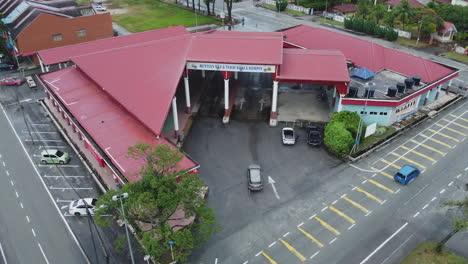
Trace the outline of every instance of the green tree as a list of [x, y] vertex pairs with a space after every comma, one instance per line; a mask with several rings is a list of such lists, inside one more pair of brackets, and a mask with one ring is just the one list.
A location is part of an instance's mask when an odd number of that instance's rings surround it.
[[211, 16], [210, 4], [212, 3], [212, 0], [203, 0], [203, 1], [207, 8], [208, 16]]
[[[198, 176], [189, 174], [185, 171], [179, 171], [177, 166], [183, 156], [178, 150], [165, 145], [154, 146], [145, 144], [139, 144], [129, 148], [128, 155], [142, 162], [141, 180], [125, 184], [120, 191], [110, 191], [99, 199], [98, 206], [105, 205], [96, 211], [96, 221], [101, 224], [107, 224], [116, 218], [103, 216], [119, 211], [120, 201], [112, 201], [112, 195], [127, 192], [129, 196], [124, 203], [124, 208], [128, 221], [139, 230], [142, 225], [149, 226], [149, 231], [138, 231], [147, 254], [158, 260], [166, 260], [170, 254], [169, 241], [175, 241], [173, 248], [176, 261], [184, 262], [194, 247], [200, 247], [218, 228], [215, 218], [213, 209], [206, 206], [202, 193], [206, 191], [202, 180]], [[196, 217], [197, 221], [176, 232], [169, 224], [170, 217], [179, 209], [183, 209], [186, 218], [191, 217]]]
[[387, 10], [383, 4], [379, 3], [379, 4], [373, 6], [371, 11], [371, 15], [373, 19], [374, 18], [376, 23], [379, 24], [380, 24], [380, 22], [385, 16], [387, 12]]
[[371, 0], [358, 0], [358, 5], [357, 16], [362, 18], [366, 20], [371, 13], [372, 8], [372, 4]]
[[443, 19], [438, 16], [436, 12], [432, 9], [428, 8], [422, 8], [417, 12], [415, 17], [418, 22], [418, 30], [420, 30], [420, 34], [421, 38], [429, 38], [431, 34], [437, 32], [437, 30], [442, 29], [444, 26]]
[[390, 27], [392, 27], [392, 29], [395, 25], [395, 22], [397, 17], [397, 13], [395, 9], [393, 9], [389, 12], [387, 12], [383, 20], [384, 23]]
[[445, 236], [438, 244], [437, 249], [438, 252], [441, 252], [442, 248], [449, 239], [454, 235], [460, 231], [463, 231], [468, 230], [468, 197], [465, 197], [464, 200], [452, 201], [448, 201], [443, 203], [444, 206], [448, 206], [453, 207], [459, 211], [460, 211], [461, 215], [462, 216], [457, 216], [452, 219], [452, 231]]
[[444, 20], [453, 23], [456, 27], [459, 32], [464, 32], [468, 31], [468, 6], [463, 6], [447, 4], [441, 4], [434, 2], [428, 3], [428, 7], [435, 10], [438, 15]]
[[288, 0], [275, 0], [276, 6], [277, 11], [281, 11], [280, 12], [285, 10], [288, 4]]
[[402, 26], [402, 29], [405, 30], [405, 27], [411, 20], [413, 18], [414, 12], [413, 8], [411, 7], [408, 1], [409, 0], [402, 0], [398, 6], [396, 8], [396, 15], [397, 19], [401, 22]]

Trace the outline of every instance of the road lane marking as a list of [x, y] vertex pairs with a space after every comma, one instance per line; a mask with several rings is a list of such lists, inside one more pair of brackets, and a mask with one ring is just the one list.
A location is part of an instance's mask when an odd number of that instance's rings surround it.
[[445, 119], [441, 119], [443, 120], [450, 123], [466, 129], [468, 129], [468, 126], [463, 125], [456, 122], [454, 122], [444, 118]]
[[22, 203], [23, 202], [20, 202], [20, 206], [23, 210], [24, 208], [24, 207]]
[[215, 264], [219, 263], [218, 262], [218, 258], [215, 259]]
[[420, 213], [421, 212], [417, 212], [414, 216], [413, 214], [413, 218], [417, 217]]
[[446, 155], [446, 153], [436, 149], [423, 143], [417, 141], [413, 139], [409, 140], [414, 143], [427, 149], [431, 150], [440, 154], [444, 156]]
[[395, 191], [378, 182], [374, 180], [371, 180], [370, 178], [369, 182], [384, 190], [386, 190], [388, 192], [393, 194]]
[[311, 256], [310, 259], [313, 259], [320, 251], [321, 250], [318, 251]]
[[17, 191], [15, 191], [16, 197], [19, 198], [19, 195]]
[[412, 163], [417, 166], [424, 169], [426, 168], [425, 166], [417, 162], [405, 157], [406, 156], [403, 156], [394, 152], [389, 153], [400, 158], [408, 162]]
[[352, 224], [349, 228], [348, 226], [348, 230], [352, 229], [355, 225], [356, 224]]
[[287, 237], [290, 233], [291, 232], [288, 232], [284, 234], [283, 237], [283, 238]]
[[401, 169], [401, 166], [399, 166], [389, 161], [386, 161], [388, 160], [382, 158], [381, 160], [380, 158], [381, 161], [392, 166], [393, 167], [397, 169]]
[[352, 224], [355, 224], [356, 223], [355, 220], [354, 220], [350, 217], [338, 209], [332, 206], [328, 206], [330, 207], [328, 208], [337, 214], [345, 219]]
[[365, 213], [369, 212], [369, 210], [363, 206], [358, 203], [347, 197], [343, 197], [343, 199], [359, 209]]
[[468, 122], [468, 119], [462, 118], [461, 116], [457, 116], [453, 114], [448, 114], [451, 116], [457, 118], [466, 122]]
[[6, 264], [8, 263], [6, 259], [6, 255], [5, 255], [1, 242], [0, 244], [0, 252], [2, 255], [3, 262]]
[[383, 204], [388, 200], [383, 200], [381, 204]]
[[425, 209], [429, 206], [429, 203], [425, 205], [425, 207], [424, 205], [422, 209], [424, 210]]
[[340, 198], [342, 198], [346, 197], [346, 194], [343, 194], [343, 196], [342, 194]]
[[45, 175], [42, 177], [49, 178], [57, 178], [55, 179], [62, 178], [83, 178], [86, 176], [66, 176], [50, 175]]
[[242, 264], [246, 264], [250, 261], [246, 261]]
[[330, 245], [336, 241], [337, 240], [336, 236], [334, 239], [329, 242]]
[[33, 234], [34, 237], [36, 237], [36, 234], [34, 228], [31, 229], [31, 230]]
[[299, 228], [297, 229], [310, 239], [320, 248], [322, 248], [324, 245], [317, 239], [312, 235], [303, 229], [301, 228]]
[[317, 217], [313, 218], [317, 221], [324, 227], [330, 231], [336, 234], [336, 235], [340, 235], [341, 233], [333, 227], [321, 219]]
[[461, 177], [461, 174], [460, 174], [456, 176], [457, 179]]
[[431, 202], [436, 200], [438, 198], [434, 197], [431, 199]]
[[365, 216], [367, 216], [371, 214], [372, 212], [373, 211], [369, 211]]
[[2, 161], [3, 166], [6, 167], [6, 165], [4, 161]]
[[52, 184], [49, 188], [49, 189], [54, 190], [63, 190], [61, 191], [73, 189], [78, 190], [91, 190], [94, 188], [82, 187], [73, 187], [75, 188], [67, 187], [53, 187]]
[[428, 156], [413, 149], [411, 149], [405, 146], [401, 146], [403, 149], [408, 150], [417, 155], [427, 159], [433, 162], [435, 162], [437, 161], [433, 158]]
[[451, 149], [452, 147], [453, 149], [453, 146], [438, 140], [431, 137], [429, 137], [421, 133], [417, 134], [419, 135], [434, 142], [446, 147]]
[[400, 188], [396, 190], [395, 193], [396, 195], [400, 190]]
[[14, 183], [11, 179], [10, 182], [13, 187], [14, 185]]
[[385, 176], [393, 179], [393, 178], [390, 174], [383, 171], [379, 171], [379, 170], [373, 167], [370, 168], [375, 171], [380, 173], [381, 174]]
[[297, 226], [298, 228], [302, 226], [304, 223], [305, 222], [302, 222], [298, 225]]
[[332, 205], [336, 204], [338, 201], [339, 200], [335, 200], [333, 203], [332, 201]]
[[10, 174], [8, 170], [6, 170], [7, 177], [8, 176], [10, 176]]
[[468, 167], [467, 166], [464, 170], [464, 171], [468, 171]]
[[382, 202], [382, 200], [373, 195], [362, 189], [358, 187], [356, 189], [357, 191], [362, 193], [366, 195], [367, 197], [372, 199], [381, 204]]
[[55, 164], [38, 164], [35, 166], [42, 167], [47, 167], [52, 168], [56, 166], [54, 165], [57, 165], [59, 167], [70, 167], [77, 168], [81, 166], [77, 165], [69, 165]]
[[272, 264], [276, 264], [278, 263], [274, 260], [268, 255], [262, 251], [260, 253]]
[[453, 137], [448, 135], [441, 132], [438, 132], [434, 130], [429, 128], [428, 130], [434, 133], [444, 137], [452, 140], [456, 142], [460, 142], [461, 141]]
[[29, 216], [26, 215], [27, 222], [30, 223], [30, 221]]
[[310, 215], [309, 220], [310, 220], [316, 216], [316, 214], [315, 214], [311, 216]]
[[322, 212], [326, 210], [328, 207], [325, 207], [321, 209]]
[[270, 248], [276, 244], [276, 240], [275, 242], [271, 243], [268, 247]]
[[49, 264], [49, 262], [46, 255], [45, 254], [39, 242], [38, 245], [43, 256], [47, 264]]
[[455, 182], [452, 181], [447, 185], [450, 186]]
[[264, 252], [262, 251], [258, 252], [255, 256], [257, 257]]
[[442, 194], [447, 190], [444, 189], [443, 188], [440, 192], [440, 194]]
[[407, 222], [402, 226], [386, 240], [380, 245], [369, 255], [362, 261], [361, 260], [360, 264], [364, 264], [365, 263], [386, 244], [395, 236], [408, 225], [408, 222]]
[[463, 136], [466, 136], [466, 134], [452, 128], [443, 126], [443, 125], [436, 123], [436, 125], [443, 128], [453, 132], [459, 134]]
[[363, 180], [361, 184], [365, 184], [367, 181], [368, 180], [364, 180], [364, 182]]
[[307, 259], [298, 251], [288, 243], [282, 239], [280, 238], [279, 240], [287, 249], [293, 253], [303, 262]]

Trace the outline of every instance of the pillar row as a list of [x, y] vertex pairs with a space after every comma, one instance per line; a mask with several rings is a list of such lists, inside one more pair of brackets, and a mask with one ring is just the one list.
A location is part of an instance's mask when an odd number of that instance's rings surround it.
[[270, 126], [276, 126], [277, 124], [277, 105], [278, 87], [278, 81], [273, 81], [273, 82], [272, 101], [270, 117]]
[[190, 96], [189, 83], [189, 79], [188, 77], [184, 77], [185, 96], [186, 102], [186, 111], [189, 115], [191, 112], [191, 105]]
[[174, 97], [172, 101], [172, 110], [173, 114], [174, 130], [175, 138], [177, 138], [179, 133], [179, 124], [178, 117], [177, 106], [176, 97]]

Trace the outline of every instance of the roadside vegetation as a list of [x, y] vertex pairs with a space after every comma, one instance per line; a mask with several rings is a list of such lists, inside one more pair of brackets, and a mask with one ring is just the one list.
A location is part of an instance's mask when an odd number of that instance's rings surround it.
[[330, 24], [333, 25], [344, 28], [344, 23], [342, 22], [337, 21], [330, 19], [326, 19], [328, 18], [320, 17], [322, 18], [318, 18], [317, 21], [324, 23]]
[[468, 56], [454, 52], [447, 52], [443, 53], [443, 55], [449, 58], [463, 62], [468, 64]]
[[[287, 9], [283, 9], [285, 10], [281, 11], [290, 15], [297, 16], [305, 16], [306, 14], [302, 12]], [[268, 4], [263, 3], [265, 4], [261, 4], [262, 7], [275, 11], [279, 10], [278, 9], [277, 6]]]
[[[120, 201], [115, 201], [111, 198], [116, 194], [128, 193], [128, 198], [124, 200], [124, 212], [129, 223], [135, 228], [144, 248], [146, 254], [150, 255], [158, 263], [169, 263], [172, 259], [169, 241], [173, 242], [174, 259], [178, 262], [184, 262], [190, 254], [194, 248], [200, 247], [218, 230], [213, 209], [206, 206], [204, 198], [207, 190], [203, 182], [198, 176], [177, 170], [177, 164], [182, 160], [183, 156], [178, 150], [165, 145], [154, 146], [143, 144], [139, 144], [129, 148], [128, 155], [144, 163], [141, 172], [142, 180], [127, 183], [118, 191], [111, 190], [100, 198], [97, 206], [99, 208], [96, 212], [96, 222], [101, 225], [107, 225], [118, 218], [123, 219], [120, 209]], [[176, 211], [183, 214], [175, 216]], [[106, 215], [114, 215], [112, 218]]]
[[452, 219], [452, 231], [449, 233], [437, 244], [436, 251], [440, 253], [442, 252], [445, 245], [450, 239], [452, 236], [461, 231], [468, 231], [468, 196], [462, 200], [458, 200], [454, 201], [450, 200], [443, 203], [443, 206], [448, 207], [455, 210], [455, 215]]
[[466, 264], [468, 260], [462, 257], [452, 254], [448, 252], [444, 249], [440, 252], [436, 252], [437, 242], [427, 242], [422, 244], [412, 251], [400, 264], [444, 264]]
[[[339, 157], [345, 156], [349, 154], [354, 144], [356, 137], [358, 133], [359, 125], [361, 119], [359, 115], [356, 113], [348, 111], [343, 111], [333, 114], [330, 120], [325, 129], [324, 143], [327, 149]], [[362, 139], [367, 126], [363, 123], [361, 130], [361, 137]]]
[[132, 32], [139, 32], [172, 26], [181, 25], [185, 27], [191, 27], [196, 25], [211, 24], [221, 25], [220, 21], [199, 14], [195, 18], [195, 13], [181, 8], [158, 1], [148, 0], [111, 0], [116, 1], [119, 6], [125, 7], [128, 11], [127, 13], [113, 15], [113, 21], [123, 27]]

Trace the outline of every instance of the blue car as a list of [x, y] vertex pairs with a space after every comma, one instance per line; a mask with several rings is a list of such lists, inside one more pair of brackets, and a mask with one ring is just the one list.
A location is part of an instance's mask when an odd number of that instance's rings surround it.
[[394, 175], [394, 179], [399, 182], [405, 185], [412, 181], [415, 178], [421, 173], [419, 169], [417, 167], [410, 165], [405, 165]]

